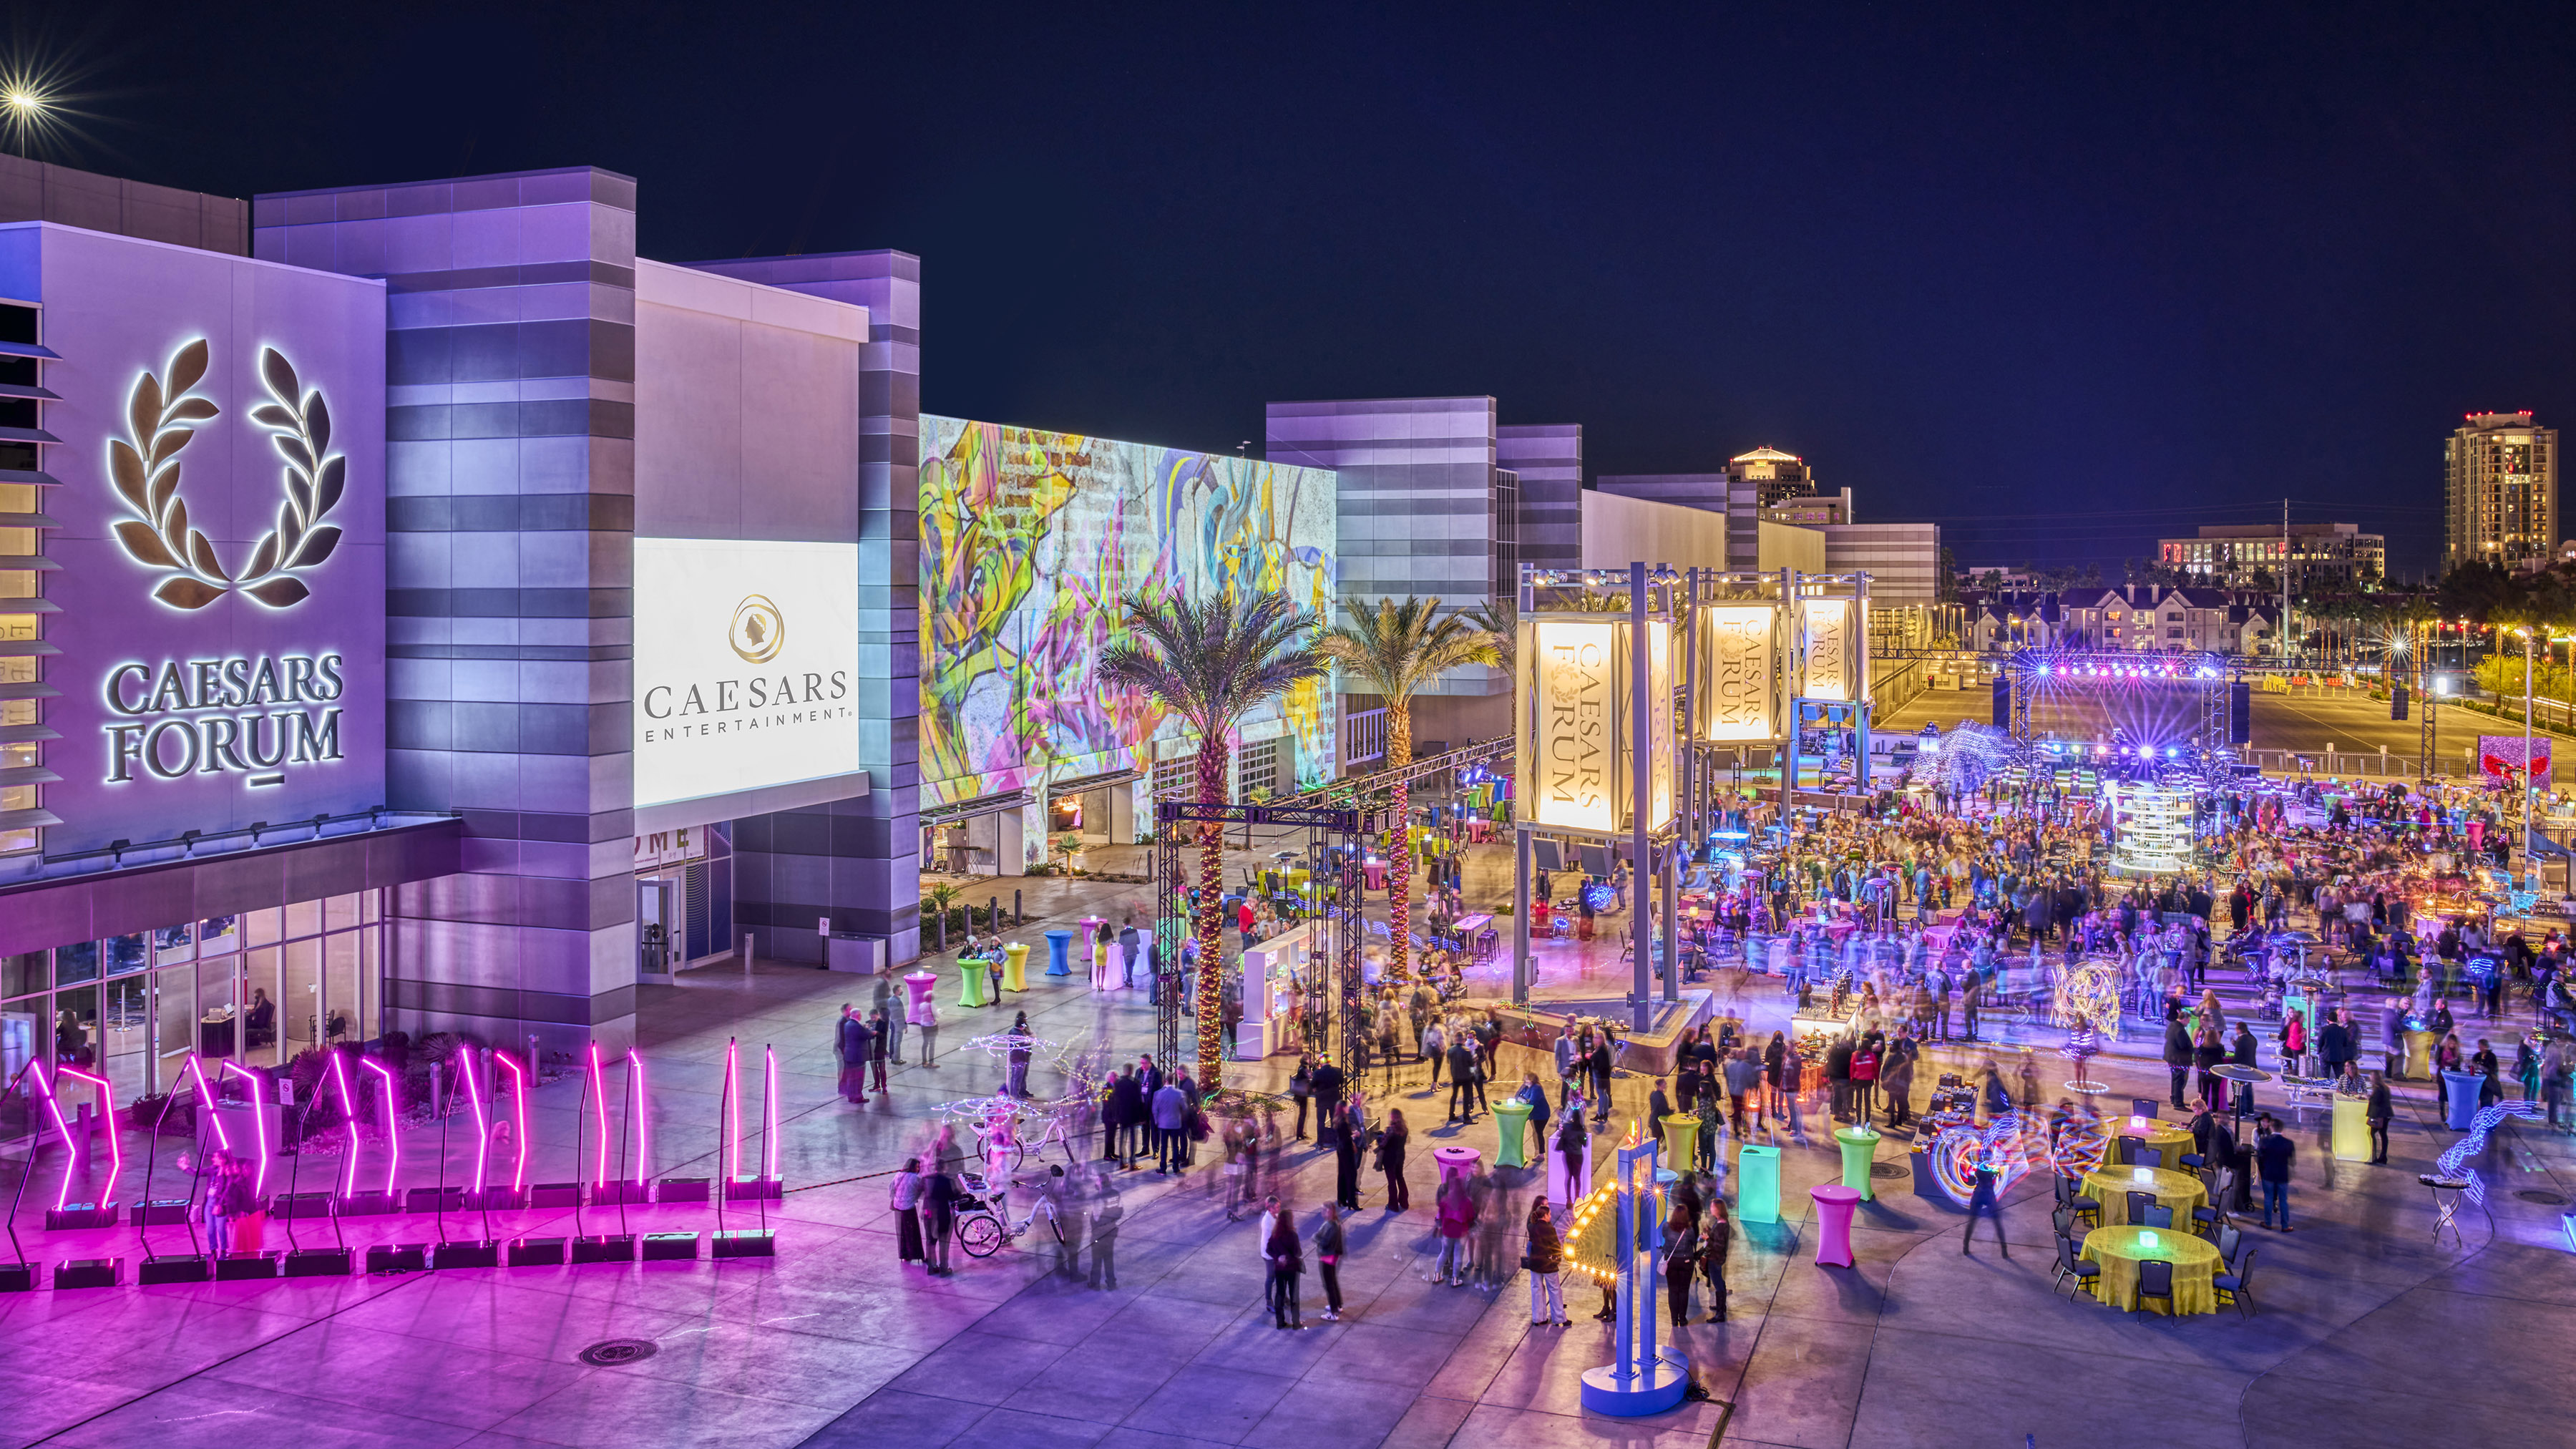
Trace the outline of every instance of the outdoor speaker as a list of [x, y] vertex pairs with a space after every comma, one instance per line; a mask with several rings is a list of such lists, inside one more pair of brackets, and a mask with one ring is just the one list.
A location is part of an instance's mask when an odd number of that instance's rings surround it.
[[150, 1255], [138, 1267], [138, 1283], [144, 1285], [203, 1282], [210, 1280], [213, 1276], [211, 1260], [200, 1255]]
[[499, 1265], [501, 1245], [498, 1240], [459, 1240], [439, 1244], [434, 1251], [431, 1261], [433, 1269], [493, 1268]]
[[599, 1206], [648, 1204], [652, 1201], [651, 1184], [647, 1181], [611, 1181], [598, 1182], [593, 1188], [591, 1202]]
[[371, 1274], [421, 1272], [427, 1269], [429, 1245], [416, 1243], [406, 1244], [373, 1244], [366, 1249], [366, 1271]]
[[2229, 685], [2227, 744], [2241, 746], [2250, 744], [2250, 683], [2240, 680]]
[[577, 1263], [633, 1262], [637, 1256], [637, 1238], [632, 1234], [577, 1236], [571, 1243], [571, 1262]]
[[582, 1188], [578, 1182], [537, 1183], [531, 1191], [530, 1202], [533, 1208], [564, 1208], [581, 1206]]
[[289, 1278], [334, 1276], [344, 1277], [352, 1274], [353, 1254], [346, 1247], [289, 1250], [284, 1260], [283, 1275]]
[[781, 1200], [783, 1185], [780, 1179], [757, 1177], [737, 1177], [727, 1182], [726, 1195], [728, 1201]]
[[441, 1211], [460, 1211], [464, 1208], [465, 1189], [461, 1187], [417, 1187], [406, 1190], [404, 1210], [411, 1213], [435, 1213]]
[[756, 1257], [767, 1258], [775, 1256], [775, 1229], [725, 1230], [714, 1233], [712, 1243], [712, 1256], [719, 1259]]
[[188, 1219], [190, 1202], [187, 1198], [158, 1200], [135, 1204], [129, 1211], [130, 1222], [135, 1226], [184, 1224]]
[[656, 1201], [665, 1204], [688, 1203], [704, 1204], [710, 1200], [710, 1178], [664, 1178], [657, 1183]]
[[104, 1206], [91, 1204], [72, 1204], [45, 1212], [45, 1225], [48, 1231], [116, 1227], [118, 1215], [113, 1203]]
[[643, 1261], [695, 1261], [698, 1256], [699, 1235], [694, 1232], [663, 1232], [643, 1235], [640, 1244]]
[[2406, 721], [2409, 717], [2410, 694], [2408, 686], [2401, 683], [2392, 686], [2390, 701], [2390, 713], [2389, 718], [2393, 721]]
[[1991, 701], [1991, 724], [1998, 729], [2009, 729], [2012, 723], [2012, 685], [2008, 675], [1999, 675], [1993, 683]]
[[1559, 841], [1551, 838], [1535, 838], [1532, 843], [1534, 868], [1555, 871], [1563, 869], [1564, 863]]
[[52, 1286], [57, 1291], [114, 1287], [118, 1284], [122, 1260], [118, 1258], [66, 1260], [56, 1264]]
[[565, 1264], [567, 1241], [559, 1237], [528, 1237], [512, 1241], [508, 1246], [507, 1257], [509, 1266], [560, 1266]]
[[330, 1216], [334, 1205], [334, 1195], [328, 1192], [282, 1193], [273, 1200], [271, 1216], [281, 1219], [317, 1218]]
[[35, 1264], [22, 1263], [0, 1264], [0, 1293], [32, 1292], [36, 1282]]
[[525, 1207], [525, 1194], [520, 1190], [507, 1187], [487, 1187], [480, 1192], [468, 1195], [465, 1206], [469, 1209], [491, 1211], [509, 1211]]
[[337, 1214], [344, 1217], [391, 1214], [400, 1210], [398, 1196], [389, 1192], [355, 1192], [338, 1198], [336, 1205]]

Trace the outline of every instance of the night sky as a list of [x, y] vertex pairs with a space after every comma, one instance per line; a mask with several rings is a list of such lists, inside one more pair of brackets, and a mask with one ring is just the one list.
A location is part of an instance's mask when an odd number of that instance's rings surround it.
[[228, 195], [591, 163], [641, 179], [641, 251], [668, 260], [895, 246], [923, 256], [925, 409], [1218, 450], [1256, 439], [1265, 400], [1490, 392], [1505, 423], [1582, 423], [1592, 472], [1701, 471], [1760, 443], [1801, 453], [1870, 520], [1937, 519], [1964, 563], [2119, 561], [2196, 522], [2342, 517], [2387, 531], [2394, 570], [2429, 568], [2438, 552], [2442, 437], [2470, 410], [2530, 408], [2563, 429], [2576, 415], [2576, 6], [1779, 7], [1055, 7], [619, 5], [189, 7], [19, 4], [15, 53], [68, 65], [88, 119], [55, 160]]

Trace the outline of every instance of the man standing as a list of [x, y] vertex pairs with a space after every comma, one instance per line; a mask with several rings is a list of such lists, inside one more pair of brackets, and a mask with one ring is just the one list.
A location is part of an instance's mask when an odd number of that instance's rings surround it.
[[878, 972], [872, 991], [872, 1005], [875, 1012], [882, 1015], [887, 1022], [886, 1037], [888, 1055], [897, 1063], [902, 1062], [902, 1042], [905, 1017], [903, 1008], [896, 1002], [891, 974], [887, 972]]
[[1446, 1048], [1445, 1055], [1451, 1078], [1451, 1095], [1449, 1105], [1448, 1120], [1454, 1122], [1463, 1120], [1471, 1123], [1474, 1119], [1474, 1089], [1470, 1079], [1476, 1068], [1475, 1054], [1461, 1042], [1454, 1042]]
[[2263, 1197], [2261, 1225], [2267, 1229], [2275, 1227], [2274, 1216], [2278, 1214], [2277, 1230], [2285, 1232], [2293, 1231], [2287, 1218], [2291, 1170], [2295, 1154], [2295, 1141], [2277, 1128], [2277, 1123], [2267, 1114], [2258, 1119], [2258, 1140], [2255, 1152]]
[[1186, 1170], [1185, 1135], [1187, 1098], [1176, 1079], [1168, 1081], [1153, 1094], [1151, 1101], [1152, 1124], [1157, 1140], [1159, 1174]]
[[1569, 1093], [1573, 1090], [1577, 1059], [1577, 1045], [1572, 1021], [1568, 1020], [1562, 1025], [1560, 1035], [1555, 1041], [1553, 1049], [1560, 1089], [1559, 1108], [1564, 1109]]
[[1328, 1061], [1311, 1076], [1310, 1090], [1315, 1104], [1317, 1140], [1320, 1146], [1328, 1132], [1345, 1135], [1342, 1110], [1347, 1078], [1342, 1068]]
[[2188, 1110], [2185, 1093], [2193, 1061], [2191, 1034], [2178, 1017], [2168, 1022], [2163, 1055], [2170, 1072], [2172, 1105], [2179, 1110]]
[[839, 1086], [843, 1097], [853, 1104], [864, 1105], [866, 1101], [866, 1074], [869, 1058], [869, 1031], [858, 1015], [854, 1003], [844, 1002], [836, 1030], [836, 1046], [840, 1065]]
[[1136, 964], [1140, 935], [1134, 922], [1133, 912], [1128, 912], [1118, 935], [1122, 980], [1122, 987], [1132, 989], [1134, 968]]
[[872, 1012], [868, 1021], [869, 1039], [868, 1045], [869, 1057], [868, 1064], [874, 1090], [883, 1093], [888, 1091], [886, 1076], [894, 1026], [886, 1011], [880, 1007]]

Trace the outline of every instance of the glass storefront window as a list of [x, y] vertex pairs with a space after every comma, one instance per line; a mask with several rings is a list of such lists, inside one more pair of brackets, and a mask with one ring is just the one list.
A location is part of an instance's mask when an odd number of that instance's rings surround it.
[[83, 942], [54, 948], [55, 975], [57, 986], [68, 986], [95, 981], [100, 977], [97, 942]]
[[125, 975], [143, 969], [148, 963], [146, 937], [142, 932], [108, 939], [106, 943], [106, 974], [112, 977]]
[[233, 1057], [239, 1049], [235, 1007], [236, 973], [241, 957], [227, 956], [199, 963], [197, 986], [200, 1052], [210, 1060]]
[[380, 999], [382, 988], [382, 930], [368, 929], [357, 933], [361, 948], [358, 986], [359, 994], [358, 1006], [353, 1016], [353, 1030], [362, 1038], [374, 1038], [385, 1029]]
[[196, 934], [201, 956], [211, 956], [238, 950], [240, 943], [239, 918], [227, 916], [200, 921]]
[[49, 952], [36, 951], [0, 958], [0, 999], [12, 999], [47, 990], [51, 985]]
[[284, 948], [281, 988], [279, 997], [280, 1041], [283, 1060], [289, 1061], [318, 1044], [320, 1027], [321, 944], [318, 938], [289, 942]]
[[98, 1027], [98, 986], [83, 986], [73, 989], [58, 991], [54, 999], [56, 1060], [93, 1068], [98, 1060], [95, 1038]]
[[184, 925], [161, 928], [150, 933], [154, 965], [166, 965], [193, 960], [196, 953], [192, 927]]
[[148, 1055], [151, 1038], [151, 977], [133, 976], [113, 980], [104, 987], [105, 1010], [99, 1040], [104, 1049], [105, 1073], [115, 1090], [115, 1101], [130, 1105], [150, 1090]]
[[328, 1017], [324, 1040], [333, 1043], [370, 1036], [361, 1007], [359, 934], [353, 930], [324, 937], [325, 992]]
[[316, 935], [321, 933], [321, 903], [317, 901], [305, 901], [288, 904], [285, 908], [285, 936], [289, 939]]
[[281, 939], [282, 913], [275, 907], [248, 912], [242, 917], [247, 943], [253, 946], [274, 944]]
[[359, 894], [362, 923], [375, 924], [381, 918], [381, 895], [379, 891], [370, 890]]
[[242, 989], [249, 993], [243, 1012], [243, 1057], [248, 1064], [273, 1068], [279, 1061], [280, 984], [278, 977], [280, 951], [275, 947], [250, 950], [242, 958], [245, 968]]
[[[21, 1070], [40, 1053], [47, 1028], [45, 1020], [47, 1004], [43, 997], [31, 1000], [12, 1002], [0, 1008], [0, 1081], [16, 1081]], [[11, 1139], [21, 1138], [34, 1126], [30, 1113], [35, 1094], [23, 1091], [10, 1093], [0, 1103], [0, 1137]]]
[[152, 1074], [154, 1090], [167, 1093], [181, 1085], [177, 1078], [184, 1057], [199, 1046], [196, 1001], [196, 966], [182, 965], [154, 972], [154, 1069]]
[[327, 898], [322, 902], [324, 919], [323, 928], [327, 931], [337, 932], [349, 929], [358, 924], [358, 894], [350, 894]]

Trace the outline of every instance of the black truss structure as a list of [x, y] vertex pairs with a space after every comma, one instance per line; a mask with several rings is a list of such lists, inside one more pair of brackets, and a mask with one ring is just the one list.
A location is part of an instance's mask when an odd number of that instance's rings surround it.
[[[1363, 848], [1373, 820], [1365, 811], [1304, 806], [1215, 805], [1179, 800], [1157, 801], [1155, 821], [1158, 935], [1166, 942], [1157, 962], [1157, 1060], [1168, 1069], [1196, 1058], [1195, 1013], [1184, 1008], [1189, 985], [1178, 945], [1194, 928], [1187, 895], [1195, 881], [1198, 846], [1181, 840], [1181, 826], [1290, 828], [1305, 830], [1303, 864], [1311, 880], [1330, 881], [1333, 888], [1320, 898], [1319, 953], [1329, 964], [1334, 1012], [1318, 1013], [1313, 997], [1308, 998], [1309, 1052], [1354, 1072], [1360, 1064], [1360, 1021], [1365, 943]], [[1313, 1039], [1310, 1026], [1320, 1020], [1328, 1027], [1321, 1042]], [[1177, 923], [1179, 938], [1164, 935]]]

